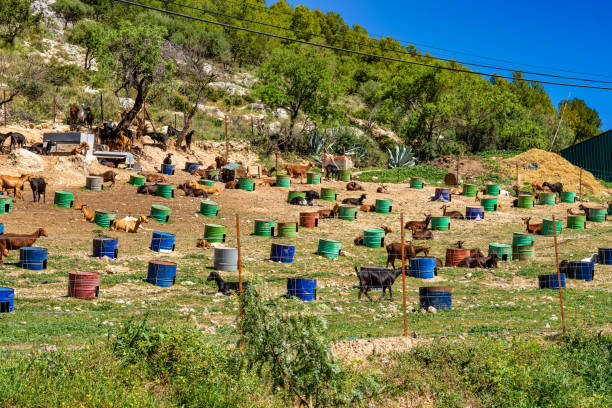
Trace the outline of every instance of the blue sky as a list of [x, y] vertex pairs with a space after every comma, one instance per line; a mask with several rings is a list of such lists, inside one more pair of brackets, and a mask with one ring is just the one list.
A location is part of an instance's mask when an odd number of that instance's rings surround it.
[[[391, 36], [399, 40], [526, 64], [609, 76], [593, 78], [612, 82], [612, 30], [609, 23], [612, 18], [612, 2], [606, 0], [558, 1], [544, 0], [502, 2], [444, 0], [407, 1], [305, 0], [298, 1], [288, 0], [292, 6], [302, 4], [312, 9], [317, 8], [324, 12], [335, 11], [341, 14], [348, 25], [359, 24], [375, 36]], [[562, 87], [546, 85], [547, 90], [555, 106], [571, 92], [571, 96], [583, 99], [601, 115], [603, 131], [612, 128], [612, 91]], [[453, 52], [441, 51], [416, 44], [417, 49], [429, 51], [432, 55], [526, 70], [581, 77], [585, 75], [482, 59]], [[576, 82], [567, 80], [557, 80], [561, 82]], [[612, 87], [611, 83], [602, 86]]]

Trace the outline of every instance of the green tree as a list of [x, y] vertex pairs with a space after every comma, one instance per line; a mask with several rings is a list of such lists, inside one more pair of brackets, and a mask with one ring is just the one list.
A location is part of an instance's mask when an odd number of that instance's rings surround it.
[[89, 20], [85, 20], [77, 22], [69, 34], [69, 40], [85, 48], [86, 52], [84, 60], [84, 69], [89, 69], [91, 66], [91, 62], [94, 57], [94, 51], [101, 46], [104, 35], [104, 29], [103, 25], [95, 21]]
[[89, 16], [93, 14], [94, 8], [78, 0], [58, 0], [52, 5], [52, 9], [57, 13], [61, 15], [64, 20], [64, 27], [65, 29], [70, 22], [73, 26], [77, 21]]
[[574, 132], [574, 138], [571, 144], [574, 144], [588, 139], [600, 132], [600, 128], [602, 124], [601, 120], [597, 111], [589, 107], [584, 100], [577, 98], [570, 100], [564, 100], [559, 102], [559, 112], [563, 111], [563, 106], [567, 104], [564, 117], [567, 122]]
[[31, 0], [2, 0], [0, 3], [0, 38], [12, 46], [16, 37], [22, 33], [25, 30], [38, 23], [38, 18], [31, 13]]
[[0, 107], [6, 103], [9, 103], [18, 95], [34, 100], [40, 97], [44, 92], [44, 79], [48, 72], [47, 66], [37, 61], [32, 57], [18, 54], [10, 54], [0, 53], [0, 82], [6, 84], [7, 92], [5, 97], [0, 98]]

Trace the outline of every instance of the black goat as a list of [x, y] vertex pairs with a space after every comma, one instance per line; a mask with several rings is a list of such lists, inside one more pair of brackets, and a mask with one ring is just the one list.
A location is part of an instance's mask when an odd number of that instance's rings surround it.
[[167, 165], [171, 165], [172, 163], [172, 162], [171, 156], [174, 154], [170, 153], [169, 152], [165, 158], [164, 157], [163, 164]]
[[14, 148], [14, 146], [18, 148], [23, 148], [26, 142], [25, 136], [23, 134], [15, 132], [11, 132], [10, 135], [11, 139], [10, 144], [10, 150], [12, 151]]
[[181, 133], [182, 132], [170, 125], [168, 125], [167, 130], [167, 135], [169, 138], [174, 137], [178, 137]]
[[[218, 272], [212, 271], [207, 278], [207, 281], [215, 281], [218, 286], [218, 291], [224, 294], [229, 296], [233, 292], [239, 294], [240, 289], [239, 286], [239, 282], [234, 282], [224, 281], [221, 277]], [[243, 291], [251, 284], [247, 281], [242, 281]]]
[[336, 178], [337, 174], [338, 174], [339, 168], [338, 166], [332, 163], [328, 163], [330, 164], [325, 165], [324, 170], [325, 168], [325, 175], [326, 179], [330, 179], [330, 174], [332, 178]]
[[310, 191], [305, 191], [306, 196], [305, 196], [308, 201], [312, 201], [314, 199], [320, 199], [320, 196], [318, 192], [313, 190], [308, 190]]
[[178, 187], [178, 189], [183, 191], [184, 192], [186, 197], [200, 197], [205, 199], [209, 197], [206, 191], [200, 189], [196, 189], [188, 186], [187, 184], [183, 184]]
[[383, 287], [382, 294], [378, 300], [381, 300], [385, 295], [385, 291], [389, 289], [389, 300], [393, 301], [391, 287], [396, 279], [401, 273], [401, 268], [395, 269], [368, 270], [362, 271], [358, 270], [355, 265], [355, 269], [359, 282], [359, 289], [358, 300], [360, 300], [363, 293], [371, 302], [372, 300], [367, 291], [372, 287]]
[[153, 185], [143, 185], [138, 187], [137, 192], [139, 194], [152, 195], [156, 195], [157, 187], [156, 183]]
[[33, 194], [34, 202], [40, 202], [41, 194], [43, 197], [43, 202], [46, 203], [46, 188], [47, 184], [44, 178], [34, 178], [29, 181]]
[[186, 146], [188, 150], [191, 150], [192, 139], [195, 132], [196, 131], [192, 130], [185, 136], [185, 140]]
[[363, 194], [359, 197], [361, 198], [347, 198], [342, 201], [342, 204], [349, 204], [359, 206], [363, 205], [363, 203], [364, 199], [368, 196], [365, 194]]
[[292, 198], [290, 202], [291, 205], [310, 206], [314, 205], [313, 204], [312, 201], [307, 198], [306, 198], [298, 196], [293, 198]]
[[0, 146], [2, 146], [7, 139], [11, 136], [11, 133], [8, 133], [4, 134], [0, 133]]
[[167, 148], [168, 135], [162, 133], [152, 132], [150, 133], [146, 133], [145, 135], [150, 137], [152, 140], [161, 144], [162, 144], [164, 152]]
[[563, 192], [563, 184], [559, 182], [553, 184], [547, 183], [549, 182], [545, 182], [541, 185], [544, 187], [547, 187], [553, 192], [560, 194]]

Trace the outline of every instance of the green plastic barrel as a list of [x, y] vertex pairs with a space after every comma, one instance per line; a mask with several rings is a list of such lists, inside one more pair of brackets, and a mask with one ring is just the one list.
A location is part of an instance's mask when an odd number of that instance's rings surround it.
[[490, 255], [497, 254], [500, 261], [509, 261], [511, 258], [511, 252], [512, 246], [508, 244], [490, 243], [489, 246], [489, 250], [488, 254]]
[[239, 181], [239, 189], [247, 191], [254, 191], [255, 189], [255, 180], [251, 178], [240, 178]]
[[288, 175], [276, 175], [276, 187], [290, 187], [291, 183], [291, 177]]
[[534, 207], [534, 201], [535, 197], [531, 195], [519, 194], [518, 199], [518, 208], [526, 209], [530, 209]]
[[463, 195], [467, 197], [476, 197], [476, 196], [478, 192], [478, 186], [473, 184], [465, 183], [463, 185]]
[[523, 261], [533, 259], [535, 256], [535, 247], [532, 245], [520, 245], [512, 247], [512, 260], [518, 260]]
[[321, 200], [332, 201], [336, 201], [336, 197], [337, 193], [335, 188], [321, 188], [321, 195], [320, 193]]
[[410, 181], [410, 187], [416, 189], [421, 189], [423, 188], [424, 180], [423, 178], [417, 177], [413, 177]]
[[448, 216], [433, 216], [431, 219], [431, 229], [437, 231], [448, 231], [450, 228], [450, 217]]
[[94, 221], [95, 224], [103, 228], [109, 228], [111, 224], [115, 219], [116, 221], [117, 216], [115, 213], [104, 211], [100, 211], [96, 210], [95, 212]]
[[160, 197], [167, 198], [173, 198], [173, 193], [174, 187], [172, 184], [164, 183], [158, 183], [157, 186], [156, 195]]
[[589, 211], [588, 220], [594, 222], [602, 222], [606, 221], [607, 209], [603, 208], [604, 209], [589, 209]]
[[282, 237], [296, 237], [298, 232], [298, 224], [295, 222], [288, 222], [286, 223], [278, 223], [278, 231], [277, 236]]
[[130, 176], [129, 184], [136, 186], [141, 186], [145, 184], [146, 179], [144, 176], [136, 174]]
[[577, 229], [581, 230], [585, 229], [586, 225], [586, 216], [574, 215], [568, 215], [567, 218], [567, 228], [570, 229]]
[[[542, 224], [542, 228], [541, 235], [546, 236], [552, 236], [554, 235], [553, 224], [553, 220], [550, 218], [544, 218]], [[562, 220], [555, 220], [556, 232], [557, 235], [560, 235], [562, 231]]]
[[205, 224], [204, 234], [204, 238], [207, 242], [212, 243], [225, 242], [226, 235], [227, 231], [226, 227], [222, 225], [212, 224]]
[[341, 242], [331, 239], [319, 239], [318, 248], [317, 253], [328, 258], [333, 259], [338, 258], [340, 252], [341, 246]]
[[150, 213], [150, 217], [154, 219], [156, 221], [160, 223], [165, 223], [169, 222], [171, 211], [173, 211], [169, 207], [161, 205], [152, 205]]
[[341, 181], [349, 182], [351, 179], [351, 172], [348, 170], [344, 170], [342, 169], [338, 171], [337, 176], [338, 180]]
[[254, 235], [262, 237], [270, 237], [274, 235], [275, 221], [262, 219], [256, 219], [254, 227]]
[[306, 193], [305, 192], [297, 191], [289, 191], [288, 196], [287, 202], [290, 203], [292, 199], [293, 199], [296, 197], [301, 197], [305, 198], [306, 197]]
[[12, 213], [12, 209], [13, 201], [12, 197], [4, 195], [0, 195], [0, 214], [5, 213]]
[[307, 180], [307, 184], [311, 184], [315, 185], [320, 184], [321, 180], [321, 174], [318, 172], [312, 172], [312, 171], [306, 173]]
[[516, 232], [513, 235], [513, 239], [512, 244], [513, 246], [526, 245], [533, 245], [534, 241], [534, 235], [528, 233]]
[[560, 198], [561, 202], [566, 203], [574, 203], [576, 194], [575, 192], [565, 191], [561, 193]]
[[213, 187], [215, 186], [215, 182], [214, 180], [204, 179], [200, 179], [198, 182], [198, 184], [206, 186]]
[[369, 248], [379, 248], [383, 246], [385, 242], [383, 242], [385, 234], [384, 230], [374, 228], [370, 229], [364, 229], [363, 239], [364, 245]]
[[54, 201], [54, 205], [63, 208], [69, 208], [73, 207], [74, 203], [74, 194], [70, 192], [62, 191], [56, 191], [55, 194]]
[[201, 200], [200, 207], [200, 214], [206, 217], [214, 217], [218, 215], [219, 205], [218, 203], [212, 200]]
[[357, 207], [346, 205], [340, 205], [338, 211], [338, 218], [342, 219], [343, 220], [354, 221], [357, 217]]
[[485, 186], [486, 192], [486, 194], [492, 196], [499, 196], [500, 192], [500, 186], [497, 184], [488, 184]]
[[540, 192], [539, 195], [540, 196], [539, 203], [541, 205], [555, 205], [556, 195], [556, 193], [550, 192]]
[[484, 209], [484, 211], [487, 211], [492, 212], [497, 210], [498, 200], [495, 196], [494, 198], [482, 198], [480, 201]]
[[377, 213], [386, 214], [392, 212], [392, 201], [389, 199], [376, 199], [375, 206], [375, 212]]

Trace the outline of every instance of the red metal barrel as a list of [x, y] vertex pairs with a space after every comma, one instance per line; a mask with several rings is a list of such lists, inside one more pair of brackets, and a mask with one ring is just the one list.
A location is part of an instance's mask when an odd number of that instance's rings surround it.
[[99, 274], [93, 272], [77, 271], [69, 272], [68, 291], [68, 296], [86, 300], [98, 298], [100, 278]]
[[300, 215], [300, 226], [308, 228], [313, 228], [318, 227], [319, 216], [319, 212], [301, 212]]
[[446, 258], [445, 267], [452, 267], [456, 266], [464, 259], [470, 256], [470, 249], [454, 248], [447, 248], [446, 254]]

